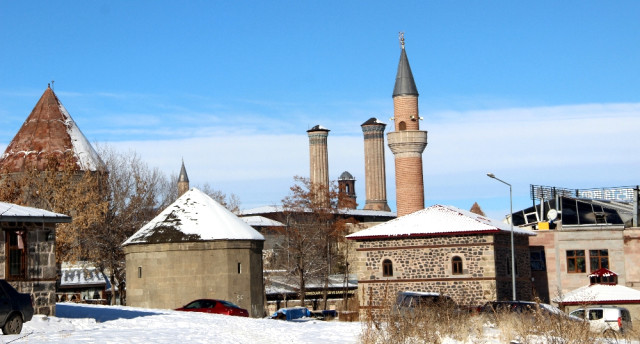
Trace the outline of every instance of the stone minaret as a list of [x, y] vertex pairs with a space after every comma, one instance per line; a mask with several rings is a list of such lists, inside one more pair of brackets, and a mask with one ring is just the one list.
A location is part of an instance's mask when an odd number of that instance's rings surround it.
[[338, 184], [339, 192], [343, 195], [349, 199], [349, 202], [345, 202], [339, 206], [350, 209], [355, 209], [357, 204], [356, 202], [355, 183], [355, 178], [348, 171], [344, 171], [338, 179]]
[[415, 212], [424, 208], [424, 191], [422, 161], [422, 154], [427, 144], [427, 132], [419, 130], [418, 92], [413, 77], [405, 50], [403, 33], [400, 34], [401, 52], [393, 94], [395, 127], [393, 131], [388, 133], [388, 144], [395, 157], [396, 197], [398, 217]]
[[366, 197], [366, 202], [364, 208], [366, 210], [391, 211], [387, 202], [386, 187], [386, 178], [385, 161], [384, 132], [386, 125], [376, 118], [371, 118], [361, 125], [364, 136], [365, 179]]
[[178, 197], [182, 196], [183, 194], [189, 190], [189, 180], [186, 171], [184, 163], [182, 160], [182, 164], [180, 172], [178, 179]]
[[322, 186], [327, 191], [329, 187], [328, 160], [327, 139], [330, 130], [319, 125], [317, 125], [307, 131], [309, 139], [310, 159], [310, 181], [312, 185]]

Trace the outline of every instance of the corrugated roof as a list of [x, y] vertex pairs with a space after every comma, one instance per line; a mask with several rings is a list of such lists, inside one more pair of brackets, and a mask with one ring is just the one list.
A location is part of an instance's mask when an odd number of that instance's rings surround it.
[[[384, 238], [437, 235], [450, 235], [476, 233], [505, 231], [507, 232], [512, 231], [510, 225], [451, 206], [439, 205], [435, 205], [425, 209], [400, 217], [385, 223], [374, 226], [347, 236], [350, 239], [357, 239]], [[514, 233], [526, 235], [537, 235], [532, 231], [515, 227]]]
[[66, 223], [71, 222], [71, 217], [61, 214], [41, 209], [13, 204], [5, 202], [0, 202], [0, 221], [6, 222], [11, 221], [25, 222], [26, 221], [32, 222], [55, 223]]
[[262, 235], [238, 217], [200, 190], [193, 188], [186, 192], [157, 216], [124, 242], [123, 245], [157, 243], [205, 241], [218, 240], [265, 240]]
[[58, 158], [70, 152], [78, 170], [86, 171], [94, 171], [105, 166], [104, 164], [85, 136], [84, 136], [51, 88], [47, 88], [34, 108], [6, 149], [0, 160], [0, 169], [10, 172], [23, 172], [26, 164], [34, 164], [40, 171], [45, 168], [50, 158]]

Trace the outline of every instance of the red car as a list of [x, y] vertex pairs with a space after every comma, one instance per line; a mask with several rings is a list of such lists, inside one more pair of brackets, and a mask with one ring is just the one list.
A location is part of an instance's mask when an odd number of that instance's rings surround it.
[[180, 311], [184, 311], [199, 312], [220, 314], [238, 316], [248, 317], [249, 315], [247, 310], [240, 307], [230, 302], [222, 300], [210, 299], [200, 299], [191, 302], [184, 306], [175, 310]]

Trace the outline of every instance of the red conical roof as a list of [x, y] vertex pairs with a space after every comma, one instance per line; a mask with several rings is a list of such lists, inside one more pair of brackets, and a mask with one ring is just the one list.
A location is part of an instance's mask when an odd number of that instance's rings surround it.
[[18, 132], [8, 146], [0, 159], [0, 170], [6, 172], [23, 172], [26, 165], [35, 165], [37, 169], [43, 170], [52, 156], [58, 158], [66, 154], [70, 154], [78, 170], [87, 171], [94, 171], [104, 166], [102, 160], [82, 133], [50, 87], [44, 93]]

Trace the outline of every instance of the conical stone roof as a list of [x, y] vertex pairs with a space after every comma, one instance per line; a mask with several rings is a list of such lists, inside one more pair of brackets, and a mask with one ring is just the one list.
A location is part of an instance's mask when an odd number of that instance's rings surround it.
[[97, 153], [80, 130], [51, 88], [48, 87], [8, 146], [0, 159], [0, 170], [7, 172], [23, 172], [26, 166], [35, 165], [37, 169], [43, 170], [51, 158], [60, 158], [66, 154], [70, 154], [75, 164], [74, 169], [85, 171], [95, 171], [104, 167], [104, 164]]
[[253, 240], [264, 241], [264, 236], [210, 197], [196, 188], [192, 188], [181, 196], [157, 216], [149, 222], [123, 243], [124, 246], [132, 244], [143, 244], [189, 242], [221, 240]]

